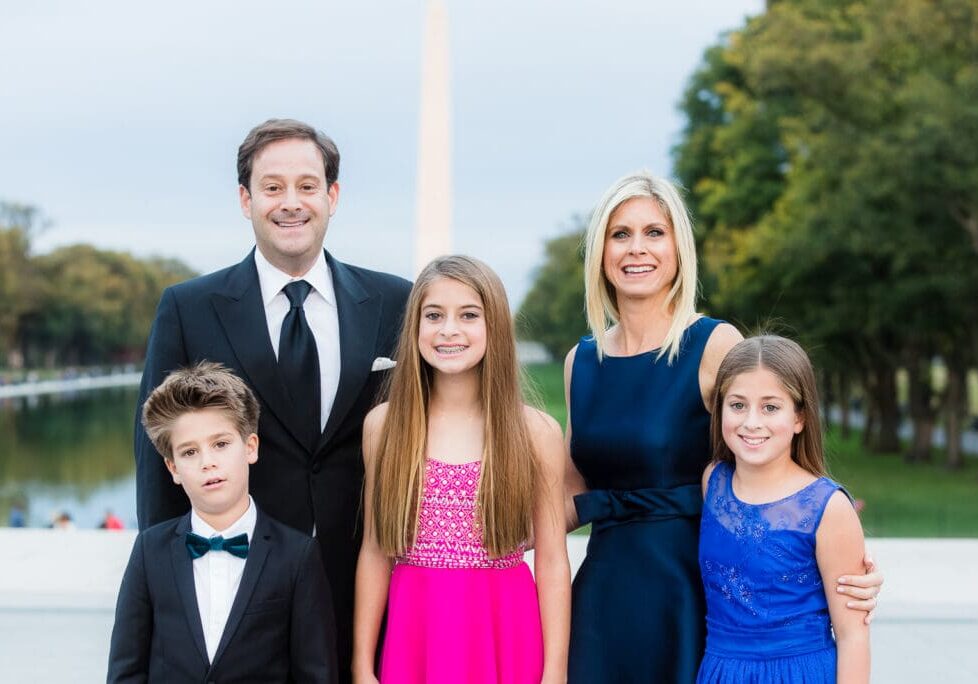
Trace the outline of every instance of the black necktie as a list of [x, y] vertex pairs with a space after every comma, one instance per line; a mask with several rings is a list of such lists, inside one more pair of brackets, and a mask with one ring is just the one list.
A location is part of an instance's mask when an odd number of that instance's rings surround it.
[[223, 550], [241, 559], [247, 558], [249, 545], [247, 534], [243, 533], [231, 538], [226, 539], [221, 536], [206, 538], [189, 531], [186, 535], [185, 544], [192, 559], [198, 559], [210, 551]]
[[320, 419], [320, 370], [316, 342], [305, 316], [303, 304], [312, 287], [307, 281], [302, 280], [288, 283], [283, 289], [292, 306], [282, 324], [279, 346], [278, 362], [302, 425], [308, 428], [307, 438], [310, 449], [314, 450], [321, 434]]

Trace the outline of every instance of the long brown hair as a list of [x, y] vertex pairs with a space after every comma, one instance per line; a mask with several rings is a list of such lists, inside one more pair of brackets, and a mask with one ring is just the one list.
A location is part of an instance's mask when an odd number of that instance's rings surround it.
[[779, 336], [763, 335], [743, 340], [730, 350], [720, 366], [716, 378], [711, 421], [711, 434], [714, 462], [735, 462], [735, 456], [722, 438], [722, 417], [724, 398], [735, 377], [760, 368], [768, 370], [775, 375], [793, 402], [796, 411], [803, 419], [803, 430], [792, 439], [791, 457], [801, 467], [817, 476], [827, 475], [824, 454], [817, 387], [814, 371], [807, 354], [796, 342]]
[[487, 552], [494, 557], [510, 552], [530, 536], [534, 494], [538, 476], [537, 463], [524, 416], [513, 324], [505, 291], [497, 275], [481, 261], [465, 256], [449, 256], [435, 259], [419, 274], [410, 294], [396, 354], [396, 366], [392, 374], [387, 411], [376, 454], [373, 502], [375, 529], [380, 548], [390, 556], [404, 555], [416, 536], [424, 474], [429, 401], [434, 371], [421, 357], [418, 342], [422, 303], [428, 287], [439, 278], [450, 278], [471, 287], [482, 300], [487, 335], [486, 352], [480, 364], [480, 398], [484, 415], [484, 448], [477, 499], [478, 513]]

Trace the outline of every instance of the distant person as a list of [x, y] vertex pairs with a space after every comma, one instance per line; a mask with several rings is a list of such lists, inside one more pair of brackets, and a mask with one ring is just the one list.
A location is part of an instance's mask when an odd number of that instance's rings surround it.
[[66, 511], [62, 511], [55, 516], [51, 526], [53, 529], [64, 530], [75, 530], [75, 525], [70, 513]]
[[[410, 296], [388, 402], [370, 412], [364, 426], [365, 492], [365, 536], [357, 569], [354, 673], [358, 682], [375, 682], [374, 656], [386, 608], [386, 625], [379, 667], [379, 681], [406, 684], [465, 682], [469, 684], [534, 684], [566, 681], [570, 577], [562, 515], [563, 444], [560, 428], [552, 418], [522, 402], [512, 323], [502, 282], [485, 264], [465, 256], [436, 258], [420, 274]], [[522, 556], [531, 533], [535, 540], [535, 580]]]
[[718, 369], [711, 422], [713, 460], [703, 475], [704, 498], [699, 556], [707, 603], [707, 647], [697, 680], [703, 684], [767, 681], [868, 684], [870, 672], [870, 632], [860, 613], [846, 609], [848, 597], [835, 591], [836, 577], [863, 572], [864, 538], [853, 500], [836, 482], [827, 479], [815, 376], [810, 361], [799, 345], [782, 337], [763, 336], [744, 340], [730, 350]]
[[[258, 397], [263, 458], [255, 465], [252, 492], [257, 503], [277, 520], [318, 539], [334, 599], [342, 680], [349, 680], [355, 566], [362, 532], [359, 516], [363, 474], [361, 436], [363, 418], [375, 402], [387, 373], [410, 284], [404, 279], [342, 263], [323, 249], [324, 236], [339, 199], [339, 152], [330, 137], [299, 121], [271, 119], [251, 130], [238, 150], [237, 164], [240, 206], [252, 225], [257, 246], [241, 263], [165, 290], [150, 335], [140, 393], [139, 407], [170, 370], [206, 359], [222, 363], [246, 381]], [[170, 477], [138, 420], [135, 432], [138, 522], [140, 530], [189, 510], [184, 493], [169, 484]], [[372, 243], [378, 234], [367, 231], [362, 239]]]
[[22, 528], [26, 527], [26, 515], [24, 507], [18, 503], [14, 503], [11, 507], [8, 519], [8, 526], [12, 528]]
[[121, 530], [125, 529], [125, 526], [121, 519], [110, 510], [106, 510], [105, 515], [102, 521], [99, 525], [99, 529], [114, 530]]
[[[590, 331], [568, 354], [565, 363], [565, 388], [568, 404], [568, 528], [592, 524], [586, 556], [574, 579], [568, 680], [573, 684], [599, 682], [636, 682], [689, 683], [695, 680], [706, 642], [705, 601], [697, 554], [702, 505], [701, 478], [710, 457], [710, 413], [717, 369], [727, 352], [743, 338], [731, 324], [696, 313], [697, 268], [692, 223], [680, 194], [671, 183], [643, 172], [622, 177], [606, 191], [592, 215], [585, 238], [585, 305]], [[882, 576], [872, 572], [831, 580], [852, 598], [861, 618], [874, 607]]]
[[190, 513], [142, 531], [136, 539], [120, 588], [111, 640], [107, 681], [112, 682], [150, 681], [167, 682], [235, 681], [266, 682], [335, 682], [337, 676], [333, 619], [330, 594], [316, 543], [312, 538], [273, 520], [249, 497], [249, 466], [259, 460], [258, 403], [246, 384], [226, 369], [212, 362], [173, 372], [144, 402], [142, 421], [174, 483], [181, 486], [192, 504]]

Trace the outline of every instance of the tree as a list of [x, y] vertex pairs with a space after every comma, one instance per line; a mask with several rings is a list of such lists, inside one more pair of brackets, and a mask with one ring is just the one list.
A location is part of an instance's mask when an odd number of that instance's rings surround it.
[[[831, 240], [845, 253], [868, 266], [868, 278], [852, 279], [853, 270], [834, 275], [834, 281], [847, 280], [865, 302], [863, 315], [845, 320], [847, 304], [806, 310], [844, 328], [857, 320], [863, 331], [850, 330], [842, 339], [860, 339], [868, 354], [865, 365], [875, 377], [873, 403], [880, 419], [879, 448], [898, 449], [895, 430], [898, 419], [891, 375], [898, 364], [908, 369], [910, 384], [909, 408], [915, 435], [908, 458], [928, 459], [937, 405], [932, 394], [929, 370], [934, 354], [973, 346], [978, 265], [968, 221], [976, 215], [978, 158], [974, 145], [959, 144], [964, 131], [978, 131], [978, 92], [975, 65], [978, 11], [970, 0], [867, 2], [783, 2], [747, 30], [754, 47], [745, 61], [746, 80], [762, 96], [790, 91], [797, 97], [796, 113], [781, 122], [791, 165], [781, 228], [808, 235], [807, 244]], [[806, 269], [817, 263], [810, 258], [801, 262]]]
[[140, 260], [126, 253], [100, 250], [87, 244], [60, 248], [33, 260], [39, 291], [38, 306], [22, 319], [25, 354], [34, 365], [95, 364], [110, 362], [135, 362], [141, 360], [146, 339], [160, 294], [165, 287], [194, 275], [190, 269], [178, 261], [158, 259]]
[[32, 307], [36, 300], [35, 282], [30, 262], [31, 238], [45, 225], [38, 209], [30, 206], [0, 202], [0, 359], [12, 365], [19, 365], [19, 359], [10, 353], [16, 349], [19, 333], [19, 321], [22, 315]]
[[549, 240], [545, 246], [545, 262], [536, 272], [533, 285], [521, 305], [517, 314], [518, 334], [520, 338], [538, 341], [556, 358], [561, 358], [588, 330], [584, 309], [583, 239], [585, 230], [583, 217], [576, 217], [575, 222], [576, 226], [567, 234]]
[[[733, 320], [787, 320], [823, 367], [839, 378], [857, 377], [870, 397], [868, 412], [875, 428], [866, 432], [880, 450], [898, 449], [895, 373], [898, 364], [911, 370], [911, 414], [918, 439], [908, 455], [926, 459], [938, 402], [926, 372], [935, 353], [955, 360], [955, 384], [975, 357], [978, 286], [978, 177], [978, 146], [961, 143], [978, 135], [978, 10], [972, 0], [782, 0], [707, 51], [682, 103], [689, 122], [675, 153], [677, 171], [691, 192], [704, 238], [704, 269], [711, 309]], [[945, 400], [961, 403], [961, 390], [954, 385]]]
[[48, 224], [36, 207], [0, 202], [0, 359], [11, 365], [52, 366], [60, 364], [99, 364], [109, 362], [134, 362], [142, 359], [144, 346], [160, 295], [165, 287], [194, 276], [193, 270], [177, 260], [161, 258], [138, 259], [127, 253], [100, 250], [88, 245], [75, 245], [37, 256], [31, 255], [31, 239]]

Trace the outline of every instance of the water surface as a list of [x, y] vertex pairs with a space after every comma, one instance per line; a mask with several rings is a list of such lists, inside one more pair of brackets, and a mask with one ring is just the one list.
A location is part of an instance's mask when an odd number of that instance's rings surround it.
[[129, 527], [135, 527], [135, 468], [132, 449], [133, 416], [138, 390], [134, 387], [128, 387], [0, 400], [0, 525], [7, 524], [11, 507], [19, 502], [25, 509], [29, 526], [47, 526], [60, 511], [68, 512], [78, 528], [96, 528], [109, 508]]

